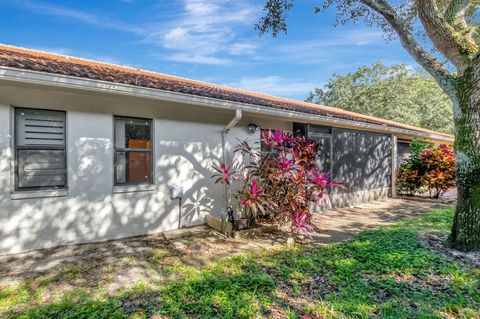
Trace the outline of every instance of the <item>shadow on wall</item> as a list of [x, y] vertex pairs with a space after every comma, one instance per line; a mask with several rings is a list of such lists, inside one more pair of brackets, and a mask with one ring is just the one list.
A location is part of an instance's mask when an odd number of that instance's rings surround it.
[[[155, 168], [155, 189], [151, 191], [112, 194], [113, 180], [113, 153], [111, 140], [107, 138], [80, 137], [69, 146], [68, 159], [68, 167], [69, 193], [68, 197], [59, 197], [11, 200], [9, 191], [0, 192], [1, 213], [0, 218], [0, 253], [22, 251], [65, 244], [97, 241], [137, 235], [174, 229], [178, 227], [178, 201], [169, 198], [169, 187], [173, 185], [182, 185], [185, 191], [182, 204], [182, 225], [187, 226], [204, 223], [205, 213], [219, 213], [223, 208], [223, 188], [213, 183], [211, 165], [215, 161], [221, 158], [220, 132], [216, 140], [183, 142], [164, 140], [157, 142]], [[3, 150], [0, 165], [0, 185], [4, 191], [9, 189], [10, 167], [11, 154], [5, 154], [10, 150]]]
[[392, 149], [390, 136], [381, 134], [376, 134], [343, 129], [334, 129], [333, 136], [333, 164], [332, 173], [336, 180], [345, 183], [348, 189], [334, 188], [331, 194], [334, 199], [334, 206], [339, 206], [350, 205], [375, 198], [385, 197], [387, 193], [387, 189], [391, 184], [391, 155]]
[[[183, 187], [184, 191], [184, 195], [182, 199], [182, 226], [190, 226], [203, 223], [206, 214], [218, 214], [224, 209], [223, 188], [221, 185], [215, 184], [211, 178], [213, 171], [211, 168], [212, 164], [222, 160], [222, 149], [220, 144], [213, 145], [212, 143], [167, 141], [161, 141], [158, 152], [161, 154], [158, 158], [156, 165], [156, 179], [158, 188], [157, 192], [169, 197], [170, 187], [174, 185], [179, 185]], [[168, 206], [167, 211], [175, 210], [178, 200], [172, 200], [168, 198], [166, 201]], [[177, 213], [172, 215], [172, 222], [178, 223], [178, 208]]]
[[[10, 148], [6, 148], [0, 151], [0, 225], [4, 225], [3, 220], [6, 220], [6, 218], [9, 214], [7, 209], [9, 204], [10, 199], [8, 190], [10, 189], [10, 168], [12, 153]], [[8, 145], [8, 136], [0, 136], [0, 145]], [[0, 232], [1, 232], [3, 227], [0, 227]]]

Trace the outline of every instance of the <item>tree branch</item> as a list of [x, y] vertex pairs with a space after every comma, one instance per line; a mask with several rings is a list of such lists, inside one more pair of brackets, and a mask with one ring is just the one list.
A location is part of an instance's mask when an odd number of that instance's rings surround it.
[[[441, 14], [437, 6], [436, 0], [416, 0], [418, 10], [420, 19], [427, 33], [438, 50], [454, 64], [461, 72], [476, 54], [479, 50], [478, 46], [470, 35], [468, 30], [458, 25], [450, 25], [447, 21]], [[455, 0], [457, 3], [449, 14], [455, 12], [457, 6], [462, 0]]]
[[443, 64], [437, 59], [431, 55], [424, 49], [419, 44], [415, 39], [405, 21], [402, 20], [391, 6], [384, 0], [359, 0], [364, 4], [382, 16], [388, 22], [398, 35], [403, 46], [415, 60], [418, 63], [428, 72], [432, 75], [443, 90], [452, 98], [456, 99], [456, 96], [452, 96], [452, 92], [454, 92], [454, 78]]
[[264, 16], [260, 18], [259, 22], [254, 27], [259, 31], [261, 35], [271, 31], [273, 38], [277, 36], [279, 32], [287, 33], [287, 25], [286, 21], [287, 17], [287, 13], [293, 6], [294, 0], [267, 0], [263, 9], [265, 12]]
[[[452, 0], [450, 4], [448, 6], [445, 11], [444, 16], [445, 19], [448, 23], [453, 24], [455, 20], [463, 20], [463, 22], [465, 22], [464, 16], [465, 12], [470, 4], [472, 0]], [[465, 23], [465, 27], [467, 26], [466, 23]]]

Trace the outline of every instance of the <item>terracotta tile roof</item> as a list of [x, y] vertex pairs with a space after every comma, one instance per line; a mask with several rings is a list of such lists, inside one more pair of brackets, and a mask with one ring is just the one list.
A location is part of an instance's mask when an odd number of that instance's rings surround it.
[[200, 96], [255, 105], [283, 110], [296, 111], [305, 113], [355, 121], [410, 130], [425, 133], [441, 135], [448, 138], [452, 136], [413, 126], [347, 111], [337, 108], [289, 99], [198, 81], [137, 69], [106, 63], [71, 57], [50, 53], [0, 44], [0, 66], [51, 73], [112, 82]]

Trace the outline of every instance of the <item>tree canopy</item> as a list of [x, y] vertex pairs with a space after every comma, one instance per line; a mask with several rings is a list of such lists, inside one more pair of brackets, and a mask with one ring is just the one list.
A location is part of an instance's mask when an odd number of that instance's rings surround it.
[[310, 92], [307, 101], [340, 108], [351, 111], [404, 123], [446, 133], [453, 133], [453, 111], [452, 102], [435, 81], [432, 77], [423, 72], [414, 72], [410, 66], [403, 64], [399, 64], [391, 66], [386, 66], [379, 61], [372, 65], [360, 67], [357, 71], [343, 75], [334, 74], [323, 88], [317, 88]]

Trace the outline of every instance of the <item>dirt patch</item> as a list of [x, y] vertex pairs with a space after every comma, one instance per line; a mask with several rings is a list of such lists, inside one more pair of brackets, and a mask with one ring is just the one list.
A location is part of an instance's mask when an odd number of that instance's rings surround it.
[[386, 201], [376, 202], [314, 214], [312, 221], [318, 231], [310, 236], [293, 236], [290, 232], [278, 230], [259, 234], [247, 239], [235, 239], [224, 237], [204, 226], [180, 230], [178, 234], [160, 234], [136, 237], [97, 243], [64, 246], [11, 255], [0, 255], [0, 285], [14, 284], [26, 280], [32, 281], [32, 285], [45, 286], [66, 290], [78, 287], [94, 287], [100, 284], [106, 286], [108, 291], [113, 292], [122, 287], [131, 286], [140, 281], [164, 280], [168, 273], [168, 268], [177, 265], [201, 266], [215, 260], [241, 253], [247, 253], [286, 245], [288, 237], [295, 237], [296, 242], [315, 244], [325, 244], [343, 241], [366, 229], [384, 225], [391, 225], [401, 219], [420, 215], [435, 208], [448, 206], [442, 204], [426, 202], [420, 202], [398, 199], [391, 199]]
[[425, 246], [439, 254], [450, 259], [453, 259], [464, 264], [468, 264], [474, 267], [480, 267], [480, 252], [464, 252], [448, 247], [447, 241], [448, 239], [448, 234], [444, 233], [438, 233], [422, 232], [420, 236], [421, 241]]
[[115, 291], [118, 287], [131, 286], [140, 280], [148, 281], [162, 277], [161, 269], [167, 266], [180, 264], [193, 265], [201, 265], [217, 258], [217, 254], [240, 251], [243, 247], [242, 242], [221, 236], [200, 225], [201, 230], [194, 235], [168, 240], [162, 235], [150, 235], [98, 243], [64, 246], [12, 255], [0, 255], [0, 285], [14, 284], [26, 280], [32, 281], [34, 285], [42, 286], [46, 285], [69, 289], [75, 287], [86, 287], [95, 286], [101, 283], [108, 287], [109, 291]]

